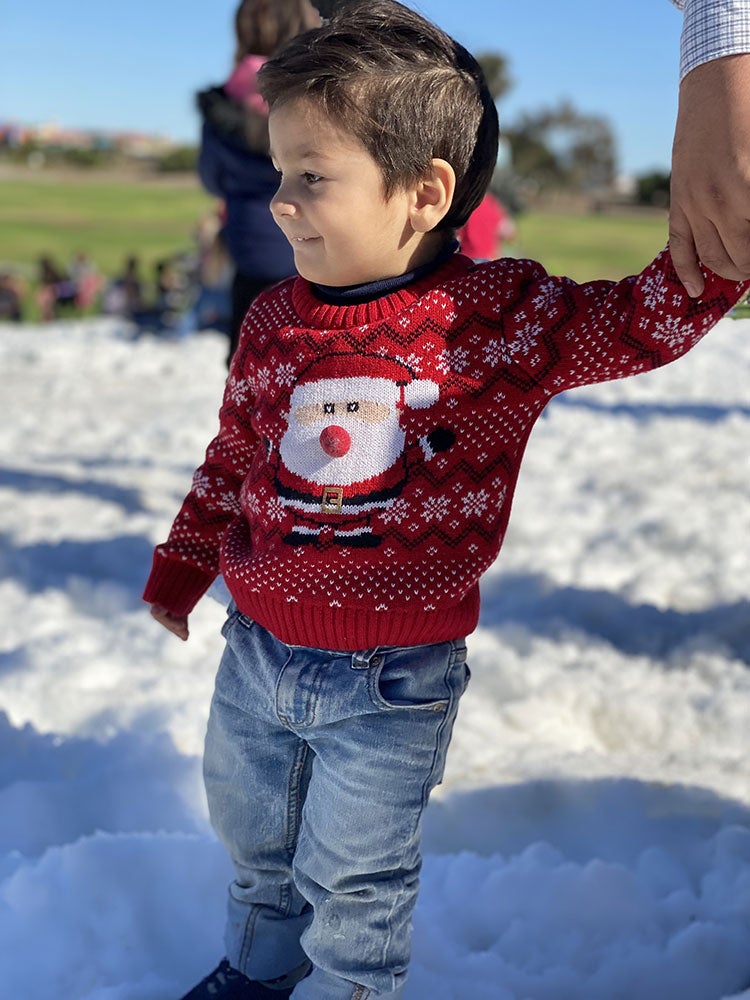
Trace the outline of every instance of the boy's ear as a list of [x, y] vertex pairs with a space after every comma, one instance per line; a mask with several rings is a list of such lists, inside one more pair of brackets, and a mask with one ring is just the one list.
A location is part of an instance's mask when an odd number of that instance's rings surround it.
[[411, 223], [414, 231], [425, 233], [431, 231], [440, 223], [451, 207], [456, 185], [456, 176], [452, 167], [445, 159], [433, 158], [431, 166], [415, 187], [414, 196], [411, 212]]

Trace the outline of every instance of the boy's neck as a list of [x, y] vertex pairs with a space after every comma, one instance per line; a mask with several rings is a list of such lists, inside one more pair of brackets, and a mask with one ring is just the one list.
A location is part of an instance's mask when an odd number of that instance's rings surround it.
[[357, 305], [371, 301], [399, 290], [416, 280], [423, 278], [439, 268], [459, 249], [458, 240], [452, 237], [443, 244], [429, 261], [399, 275], [351, 286], [329, 286], [313, 283], [312, 287], [317, 297], [328, 304], [339, 305]]

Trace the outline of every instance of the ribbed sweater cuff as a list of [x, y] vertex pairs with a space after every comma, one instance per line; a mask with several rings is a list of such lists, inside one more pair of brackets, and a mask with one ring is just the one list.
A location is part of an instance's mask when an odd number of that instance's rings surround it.
[[177, 615], [188, 615], [211, 585], [216, 576], [181, 560], [177, 561], [160, 553], [158, 549], [154, 553], [152, 569], [143, 594], [143, 599], [150, 604], [157, 604]]

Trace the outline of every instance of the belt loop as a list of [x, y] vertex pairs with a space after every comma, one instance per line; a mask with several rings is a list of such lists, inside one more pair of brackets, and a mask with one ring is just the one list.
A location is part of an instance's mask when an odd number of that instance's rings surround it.
[[353, 653], [352, 658], [352, 668], [361, 670], [368, 669], [377, 656], [379, 647], [374, 648]]

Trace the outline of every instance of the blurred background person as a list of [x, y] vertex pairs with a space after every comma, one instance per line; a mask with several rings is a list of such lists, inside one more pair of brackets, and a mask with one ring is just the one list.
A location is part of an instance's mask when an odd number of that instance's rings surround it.
[[22, 322], [23, 318], [23, 300], [26, 293], [26, 285], [22, 278], [11, 270], [1, 270], [0, 275], [0, 321]]
[[36, 301], [42, 321], [50, 321], [58, 317], [66, 311], [72, 311], [76, 305], [76, 287], [74, 282], [67, 272], [49, 255], [44, 255], [39, 258]]
[[76, 294], [76, 305], [79, 310], [84, 311], [96, 305], [104, 284], [104, 279], [87, 253], [83, 251], [78, 251], [73, 255], [68, 268], [68, 273], [75, 286]]
[[105, 290], [103, 297], [102, 307], [105, 314], [131, 318], [144, 307], [144, 284], [141, 274], [140, 259], [134, 254], [125, 259], [122, 272], [111, 281]]
[[235, 55], [232, 73], [224, 84], [199, 92], [197, 101], [202, 120], [199, 174], [205, 189], [224, 201], [226, 214], [222, 237], [223, 243], [235, 267], [232, 289], [232, 308], [229, 332], [229, 361], [235, 351], [242, 322], [249, 305], [262, 290], [295, 272], [292, 251], [286, 238], [273, 221], [268, 205], [278, 186], [278, 176], [269, 156], [267, 122], [268, 110], [257, 89], [257, 73], [268, 57], [293, 36], [320, 23], [320, 15], [308, 0], [242, 0], [235, 13]]
[[222, 233], [224, 216], [223, 211], [208, 214], [200, 220], [196, 232], [197, 254], [191, 276], [191, 295], [187, 309], [179, 316], [176, 331], [179, 336], [186, 336], [193, 332], [210, 328], [229, 335], [231, 319], [231, 292], [234, 275], [234, 266], [226, 247]]

